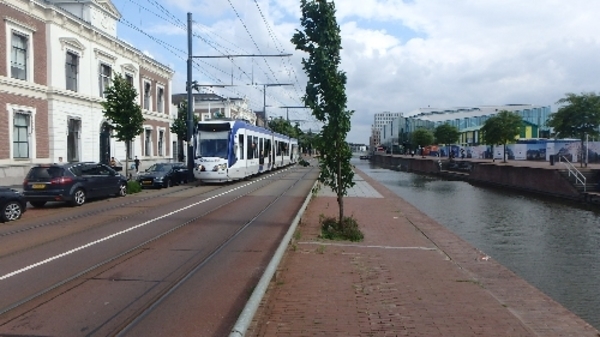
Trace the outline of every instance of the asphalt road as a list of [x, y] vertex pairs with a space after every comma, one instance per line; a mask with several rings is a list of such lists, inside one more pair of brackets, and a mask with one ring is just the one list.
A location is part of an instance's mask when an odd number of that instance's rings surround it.
[[71, 336], [148, 336], [171, 335], [223, 336], [227, 335], [278, 245], [316, 180], [318, 172], [316, 168], [296, 166], [233, 184], [192, 187], [180, 186], [165, 190], [153, 190], [125, 197], [94, 201], [77, 208], [55, 205], [40, 209], [29, 209], [21, 220], [0, 227], [0, 335]]

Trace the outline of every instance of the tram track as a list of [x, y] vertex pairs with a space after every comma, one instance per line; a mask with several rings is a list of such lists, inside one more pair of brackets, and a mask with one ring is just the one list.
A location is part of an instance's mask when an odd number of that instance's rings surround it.
[[[88, 268], [49, 286], [27, 297], [20, 301], [4, 307], [0, 311], [0, 317], [13, 312], [27, 304], [29, 304], [25, 311], [17, 313], [12, 318], [0, 323], [0, 327], [9, 324], [18, 318], [66, 292], [73, 290], [82, 285], [86, 280], [79, 280], [85, 275], [97, 272], [92, 278], [99, 277], [103, 270], [113, 268], [126, 261], [134, 255], [143, 253], [144, 247], [190, 224], [196, 224], [209, 215], [251, 194], [267, 188], [273, 183], [279, 181], [285, 181], [281, 179], [292, 173], [297, 173], [298, 169], [288, 169], [284, 172], [278, 172], [255, 181], [256, 185], [231, 199], [226, 200], [196, 216], [189, 218], [129, 249], [93, 265]], [[143, 307], [138, 308], [117, 326], [112, 332], [122, 335], [138, 324], [149, 313], [173, 292], [177, 290], [185, 281], [199, 270], [259, 217], [276, 203], [301, 180], [305, 179], [308, 175], [313, 173], [312, 168], [303, 173], [301, 177], [294, 179], [291, 184], [274, 199], [259, 210], [247, 221], [214, 247], [207, 256], [205, 252], [197, 251], [193, 263], [185, 262], [185, 268], [178, 270], [177, 275], [169, 275], [169, 282], [159, 282], [147, 291], [156, 291]], [[201, 194], [205, 195], [216, 190], [230, 191], [250, 186], [242, 183], [241, 185], [233, 187], [230, 185], [217, 188]], [[40, 304], [32, 304], [37, 299], [52, 292], [54, 297], [44, 299]], [[225, 192], [213, 193], [213, 198], [219, 198]], [[129, 206], [150, 198], [145, 198], [129, 203]], [[88, 213], [87, 217], [96, 214], [101, 210], [96, 210]], [[196, 202], [196, 204], [202, 203], [208, 198]], [[94, 335], [93, 330], [86, 335]], [[136, 213], [137, 214], [146, 212], [143, 210]], [[95, 331], [104, 327], [98, 326]]]
[[[255, 222], [258, 217], [270, 208], [278, 201], [281, 199], [284, 194], [296, 185], [298, 181], [294, 181], [283, 193], [279, 195], [262, 209], [248, 221], [244, 224], [228, 238], [218, 245], [207, 257], [200, 260], [195, 263], [175, 279], [168, 288], [164, 289], [156, 299], [150, 303], [137, 315], [130, 320], [127, 324], [123, 324], [123, 328], [119, 330], [115, 336], [124, 337], [131, 328], [138, 324], [166, 298], [173, 292], [177, 290], [184, 282], [197, 272], [227, 245], [254, 222]], [[203, 215], [193, 220], [195, 221], [206, 215]], [[301, 177], [305, 178], [308, 172]], [[243, 196], [249, 195], [248, 193]]]
[[[64, 236], [59, 236], [53, 239], [48, 239], [31, 246], [5, 254], [0, 253], [0, 258], [20, 253], [26, 250], [35, 248], [41, 245], [65, 238], [66, 236], [80, 234], [99, 226], [103, 226], [114, 222], [137, 216], [146, 212], [144, 203], [173, 195], [185, 193], [187, 191], [198, 188], [195, 186], [189, 186], [175, 190], [166, 190], [162, 193], [153, 193], [147, 196], [139, 197], [123, 202], [119, 202], [124, 198], [115, 198], [110, 200], [110, 206], [81, 211], [64, 217], [60, 217], [51, 221], [34, 224], [26, 227], [5, 231], [0, 231], [0, 241], [14, 235], [20, 235], [33, 230], [37, 230], [52, 226], [63, 224], [92, 217], [121, 208], [129, 207], [135, 211], [125, 215], [115, 216], [99, 222], [94, 221], [87, 224], [85, 228], [76, 231]], [[194, 198], [202, 197], [211, 194], [218, 194], [222, 191], [226, 191], [244, 182], [244, 181], [232, 184], [222, 185], [201, 185], [205, 190], [200, 194], [194, 196]], [[289, 174], [289, 168], [281, 171], [277, 171], [264, 176], [260, 176], [258, 181], [271, 179]], [[168, 205], [180, 202], [184, 198], [190, 198], [185, 195], [180, 198], [167, 199], [167, 203], [162, 205]]]

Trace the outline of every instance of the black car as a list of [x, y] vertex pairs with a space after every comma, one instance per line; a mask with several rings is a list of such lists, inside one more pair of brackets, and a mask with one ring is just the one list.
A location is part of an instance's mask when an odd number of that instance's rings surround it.
[[8, 222], [18, 220], [22, 216], [26, 209], [26, 202], [22, 196], [18, 191], [8, 187], [0, 187], [0, 223]]
[[186, 166], [181, 163], [155, 163], [143, 172], [138, 175], [137, 180], [143, 188], [147, 187], [166, 188], [183, 183], [187, 182], [187, 175], [188, 171]]
[[26, 201], [35, 207], [42, 207], [49, 201], [57, 201], [66, 202], [73, 206], [79, 206], [85, 203], [87, 199], [106, 197], [113, 195], [120, 196], [125, 196], [127, 192], [127, 179], [123, 176], [105, 164], [88, 162], [81, 163], [53, 164], [43, 164], [32, 167], [23, 182], [23, 195]]

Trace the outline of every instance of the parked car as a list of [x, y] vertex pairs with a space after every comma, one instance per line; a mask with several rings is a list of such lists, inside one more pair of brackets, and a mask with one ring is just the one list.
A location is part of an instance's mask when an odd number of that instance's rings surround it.
[[83, 162], [83, 163], [51, 164], [44, 164], [33, 166], [28, 173], [23, 183], [23, 195], [26, 201], [35, 207], [42, 207], [49, 201], [57, 201], [66, 202], [73, 206], [83, 205], [87, 199], [115, 196], [125, 196], [127, 192], [127, 179], [107, 165], [99, 163]]
[[162, 188], [166, 188], [183, 183], [187, 182], [188, 176], [188, 168], [182, 163], [155, 163], [147, 169], [139, 174], [137, 180], [143, 188], [151, 187]]
[[26, 202], [20, 192], [14, 189], [7, 187], [0, 187], [0, 222], [4, 223], [5, 222], [16, 221], [22, 216], [26, 209]]

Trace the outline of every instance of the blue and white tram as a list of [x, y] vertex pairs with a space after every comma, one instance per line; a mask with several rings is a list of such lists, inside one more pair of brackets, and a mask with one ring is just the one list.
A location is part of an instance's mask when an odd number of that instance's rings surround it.
[[253, 125], [241, 120], [214, 120], [198, 122], [195, 143], [195, 160], [194, 175], [196, 179], [206, 182], [224, 182], [242, 179], [267, 171], [296, 163], [298, 159], [298, 143], [296, 139], [276, 133], [271, 130]]

